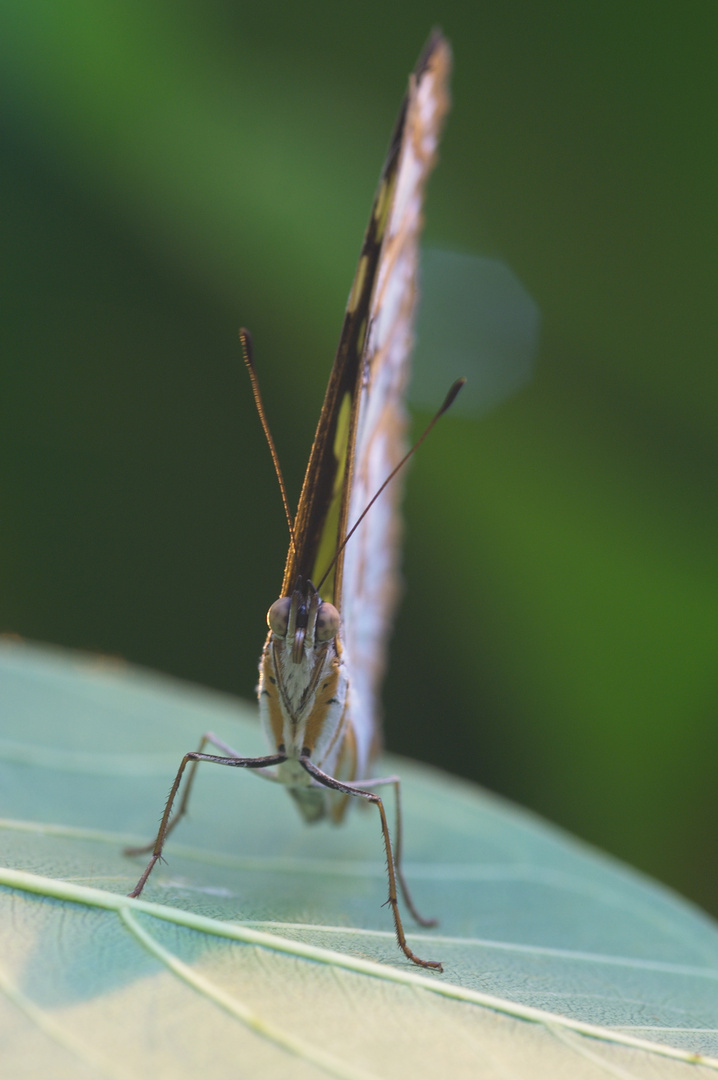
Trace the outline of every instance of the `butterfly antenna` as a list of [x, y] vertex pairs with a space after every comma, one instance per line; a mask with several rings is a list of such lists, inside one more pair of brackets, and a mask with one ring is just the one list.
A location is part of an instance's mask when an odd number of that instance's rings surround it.
[[392, 480], [401, 470], [422, 444], [442, 415], [450, 408], [466, 381], [463, 376], [453, 383], [442, 404], [429, 423], [419, 438], [390, 473], [371, 499], [345, 537], [316, 588], [318, 593], [348, 542], [371, 508], [381, 495]]
[[250, 332], [246, 328], [241, 328], [239, 334], [244, 361], [250, 379], [255, 405], [270, 452], [280, 490], [283, 505], [290, 535], [291, 546], [296, 556], [296, 548], [294, 524], [289, 505], [286, 488], [278, 456], [271, 432], [267, 421], [256, 372], [254, 365], [252, 339]]

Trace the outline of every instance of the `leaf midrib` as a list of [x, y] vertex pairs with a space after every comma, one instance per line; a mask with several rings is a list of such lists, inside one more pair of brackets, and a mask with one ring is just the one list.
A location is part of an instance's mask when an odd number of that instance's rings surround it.
[[622, 1032], [569, 1018], [530, 1006], [526, 1006], [444, 981], [440, 976], [422, 975], [319, 947], [291, 940], [246, 926], [222, 921], [141, 899], [135, 899], [90, 887], [2, 867], [0, 871], [0, 885], [54, 899], [112, 911], [124, 918], [124, 912], [141, 912], [157, 919], [207, 934], [265, 948], [372, 977], [417, 988], [445, 997], [481, 1006], [518, 1019], [540, 1024], [550, 1030], [557, 1027], [602, 1041], [621, 1044], [676, 1060], [702, 1065], [718, 1071], [718, 1059], [697, 1054], [632, 1036]]

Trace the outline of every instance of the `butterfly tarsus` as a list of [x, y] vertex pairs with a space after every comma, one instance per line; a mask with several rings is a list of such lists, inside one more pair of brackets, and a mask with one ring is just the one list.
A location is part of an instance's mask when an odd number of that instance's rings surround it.
[[[419, 916], [408, 894], [403, 876], [396, 866], [401, 850], [401, 830], [399, 817], [397, 856], [393, 851], [385, 809], [381, 797], [373, 792], [357, 786], [339, 781], [325, 773], [314, 764], [307, 755], [303, 754], [299, 759], [300, 764], [310, 775], [323, 786], [342, 793], [363, 798], [377, 806], [380, 815], [382, 832], [385, 847], [389, 885], [389, 897], [383, 906], [391, 905], [397, 943], [406, 957], [419, 966], [439, 972], [444, 972], [441, 962], [424, 960], [417, 956], [409, 947], [403, 927], [397, 896], [397, 878], [412, 916], [422, 925], [435, 925], [434, 921], [427, 922]], [[372, 784], [393, 783], [398, 796], [398, 778], [393, 777], [368, 782]], [[397, 811], [400, 815], [399, 804], [397, 800]]]
[[358, 784], [349, 784], [348, 786], [368, 789], [379, 786], [392, 786], [394, 790], [396, 813], [395, 838], [393, 846], [394, 866], [404, 901], [412, 917], [417, 924], [425, 928], [431, 928], [438, 925], [438, 920], [434, 918], [426, 918], [422, 916], [416, 907], [403, 873], [402, 863], [403, 828], [402, 821], [401, 798], [401, 781], [398, 775], [369, 779]]

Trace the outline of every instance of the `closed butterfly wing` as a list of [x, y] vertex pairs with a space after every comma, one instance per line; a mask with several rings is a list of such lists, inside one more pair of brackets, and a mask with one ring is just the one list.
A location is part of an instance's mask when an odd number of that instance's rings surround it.
[[[417, 274], [424, 188], [436, 158], [437, 146], [448, 104], [447, 83], [451, 56], [446, 42], [437, 35], [431, 39], [414, 72], [394, 138], [398, 146], [395, 168], [382, 178], [361, 259], [367, 258], [366, 245], [374, 243], [374, 221], [381, 236], [381, 248], [369, 307], [367, 339], [357, 387], [357, 419], [346, 524], [351, 527], [404, 455], [407, 420], [405, 400], [417, 297]], [[346, 546], [340, 584], [340, 605], [345, 646], [352, 680], [352, 718], [356, 733], [361, 774], [368, 776], [380, 742], [378, 690], [384, 671], [388, 637], [396, 605], [398, 589], [398, 550], [402, 532], [398, 506], [402, 483], [394, 479], [371, 508]]]
[[[281, 596], [288, 598], [308, 581], [321, 582], [321, 599], [336, 606], [342, 619], [337, 641], [343, 671], [342, 716], [322, 714], [323, 740], [302, 738], [317, 764], [344, 780], [368, 779], [381, 742], [377, 695], [385, 658], [387, 638], [397, 599], [397, 561], [401, 527], [397, 507], [401, 486], [394, 482], [378, 499], [343, 549], [345, 537], [404, 453], [407, 418], [404, 404], [417, 294], [418, 251], [424, 189], [436, 156], [436, 150], [448, 104], [449, 46], [439, 33], [432, 34], [412, 76], [395, 128], [374, 201], [303, 486], [295, 526], [296, 543], [289, 549]], [[292, 792], [309, 820], [321, 815], [320, 802], [329, 806], [335, 819], [341, 816], [346, 801], [328, 793]], [[266, 717], [273, 711], [273, 723], [266, 724], [268, 735], [287, 748], [286, 723], [280, 738], [279, 698], [264, 679]], [[337, 690], [332, 679], [332, 704], [336, 704]]]

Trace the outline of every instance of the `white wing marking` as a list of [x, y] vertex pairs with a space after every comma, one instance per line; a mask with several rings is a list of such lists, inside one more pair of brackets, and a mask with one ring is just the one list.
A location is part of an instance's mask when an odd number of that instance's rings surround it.
[[[357, 432], [353, 483], [348, 520], [350, 528], [405, 452], [407, 417], [404, 405], [417, 296], [418, 251], [424, 189], [435, 160], [438, 141], [449, 102], [447, 84], [450, 65], [449, 45], [442, 40], [430, 55], [426, 69], [411, 81], [405, 131], [393, 203], [387, 224], [372, 304]], [[401, 484], [395, 480], [372, 508], [346, 547], [344, 567], [342, 604], [344, 649], [351, 682], [351, 716], [357, 740], [358, 778], [369, 776], [372, 756], [379, 748], [378, 688], [384, 671], [387, 640], [398, 597], [398, 557], [401, 526], [398, 510]]]

